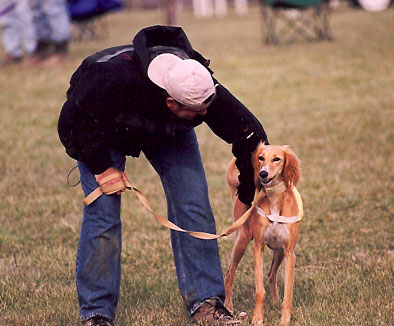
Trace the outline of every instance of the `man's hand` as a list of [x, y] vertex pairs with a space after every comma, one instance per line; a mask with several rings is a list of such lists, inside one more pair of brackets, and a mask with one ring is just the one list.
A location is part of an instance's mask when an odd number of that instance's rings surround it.
[[109, 186], [114, 184], [120, 181], [123, 181], [123, 186], [120, 190], [116, 192], [116, 195], [121, 195], [126, 189], [126, 183], [129, 183], [128, 179], [125, 173], [113, 167], [111, 167], [102, 173], [98, 175], [95, 176], [96, 180], [99, 184], [101, 187], [101, 185], [100, 181], [104, 179], [107, 176], [115, 173], [116, 174], [120, 174], [121, 176], [108, 180], [108, 181], [104, 183]]

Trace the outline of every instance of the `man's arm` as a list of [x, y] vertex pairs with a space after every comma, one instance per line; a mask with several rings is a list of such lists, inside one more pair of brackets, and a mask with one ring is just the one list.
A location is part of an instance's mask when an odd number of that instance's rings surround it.
[[233, 145], [232, 151], [236, 159], [236, 165], [240, 172], [239, 180], [241, 185], [238, 188], [238, 197], [241, 202], [248, 205], [252, 202], [255, 190], [254, 179], [254, 175], [251, 158], [252, 154], [260, 142], [264, 142], [268, 144], [267, 136], [261, 124], [255, 116], [237, 99], [223, 86], [219, 85], [216, 88], [217, 94], [215, 100], [209, 108], [205, 121], [215, 134], [227, 142]]

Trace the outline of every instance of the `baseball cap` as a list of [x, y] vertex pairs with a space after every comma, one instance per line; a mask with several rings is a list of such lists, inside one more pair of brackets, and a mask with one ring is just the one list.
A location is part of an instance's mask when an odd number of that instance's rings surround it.
[[178, 102], [186, 106], [195, 111], [205, 110], [211, 103], [214, 97], [215, 91], [215, 87], [210, 73], [202, 64], [195, 60], [191, 59], [182, 59], [175, 55], [169, 53], [165, 53], [159, 55], [153, 59], [148, 68], [148, 76], [153, 83], [166, 90], [168, 94]]

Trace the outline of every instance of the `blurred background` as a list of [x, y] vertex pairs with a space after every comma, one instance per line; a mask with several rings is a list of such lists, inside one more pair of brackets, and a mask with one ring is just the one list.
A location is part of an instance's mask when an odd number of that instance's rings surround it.
[[287, 19], [286, 25], [293, 28], [306, 39], [310, 40], [314, 38], [305, 30], [301, 18], [305, 11], [313, 11], [305, 23], [314, 29], [316, 39], [332, 39], [329, 29], [329, 15], [338, 8], [345, 6], [373, 12], [386, 10], [393, 4], [393, 0], [219, 0], [81, 0], [0, 0], [0, 19], [2, 42], [5, 55], [0, 64], [2, 66], [17, 64], [24, 61], [31, 65], [40, 62], [50, 66], [66, 59], [69, 51], [69, 43], [73, 40], [88, 40], [102, 36], [106, 28], [104, 22], [100, 23], [102, 17], [115, 11], [123, 11], [131, 12], [141, 10], [154, 10], [162, 12], [162, 18], [156, 23], [168, 25], [179, 25], [182, 21], [180, 15], [184, 12], [192, 12], [194, 17], [199, 20], [224, 18], [230, 11], [238, 15], [247, 15], [250, 7], [260, 6], [261, 12], [267, 31], [265, 40], [267, 44], [277, 44], [283, 36], [283, 30], [277, 26], [277, 19]]

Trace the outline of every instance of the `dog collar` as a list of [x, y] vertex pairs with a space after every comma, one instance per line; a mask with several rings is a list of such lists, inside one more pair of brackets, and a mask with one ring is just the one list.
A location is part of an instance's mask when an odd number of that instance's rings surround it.
[[263, 188], [267, 197], [271, 197], [276, 196], [286, 191], [287, 190], [287, 186], [286, 185], [283, 181], [278, 184], [270, 187], [264, 187], [264, 185], [263, 184]]

